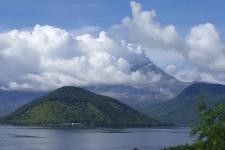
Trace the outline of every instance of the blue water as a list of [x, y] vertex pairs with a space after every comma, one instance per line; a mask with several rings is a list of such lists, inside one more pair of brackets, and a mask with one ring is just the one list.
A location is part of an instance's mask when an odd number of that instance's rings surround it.
[[158, 150], [164, 147], [169, 146], [190, 143], [194, 140], [189, 137], [189, 129], [185, 128], [165, 129], [152, 128], [148, 129], [83, 129], [55, 128], [33, 127], [26, 127], [10, 126], [0, 125], [0, 150], [132, 150], [132, 148], [137, 147], [141, 150]]

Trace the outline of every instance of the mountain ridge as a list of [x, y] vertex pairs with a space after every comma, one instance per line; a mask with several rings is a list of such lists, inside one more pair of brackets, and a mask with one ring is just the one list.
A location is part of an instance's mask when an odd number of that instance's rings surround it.
[[200, 83], [195, 83], [191, 85], [185, 89], [175, 98], [168, 101], [153, 105], [149, 106], [147, 106], [141, 110], [140, 109], [138, 110], [142, 112], [161, 121], [169, 122], [180, 125], [188, 125], [192, 124], [194, 125], [198, 123], [198, 111], [196, 107], [194, 106], [200, 103], [205, 102], [210, 107], [216, 104], [223, 103], [225, 103], [225, 85], [217, 84], [213, 84], [209, 83], [199, 82]]
[[[106, 85], [108, 84], [93, 85], [82, 87], [96, 93], [107, 96], [112, 97], [118, 100], [135, 108], [139, 108], [146, 105], [158, 103], [169, 100], [177, 95], [181, 91], [191, 83], [181, 82], [165, 72], [159, 68], [152, 62], [148, 58], [144, 63], [138, 64], [133, 63], [131, 68], [131, 72], [140, 71], [144, 75], [151, 80], [151, 77], [148, 77], [148, 74], [155, 73], [160, 75], [162, 80], [156, 83], [146, 84], [141, 87], [137, 87], [129, 85], [124, 84]], [[39, 96], [49, 93], [48, 92], [20, 91], [16, 91], [14, 90], [10, 91], [6, 91], [0, 90], [0, 117], [9, 114], [17, 108], [28, 102], [29, 102], [33, 99], [37, 98]], [[1, 91], [7, 93], [7, 97], [1, 96]], [[20, 93], [21, 96], [17, 96], [17, 93]]]
[[176, 97], [182, 90], [191, 84], [191, 83], [187, 82], [183, 82], [178, 80], [174, 77], [168, 74], [164, 71], [156, 66], [154, 63], [149, 60], [150, 61], [143, 63], [145, 64], [134, 64], [132, 68], [131, 69], [132, 72], [138, 71], [142, 74], [146, 76], [150, 81], [152, 77], [147, 75], [153, 73], [161, 76], [159, 82], [147, 83], [144, 85], [137, 88], [137, 87], [129, 85], [117, 84], [119, 85], [104, 85], [90, 86], [86, 88], [94, 92], [116, 98], [125, 103], [131, 106], [135, 107], [138, 105], [144, 105], [146, 104], [157, 103], [169, 100], [172, 98]]

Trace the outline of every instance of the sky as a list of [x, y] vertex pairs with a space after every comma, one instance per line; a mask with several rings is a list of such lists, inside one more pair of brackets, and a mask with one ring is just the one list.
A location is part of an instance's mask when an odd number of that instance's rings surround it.
[[216, 1], [208, 0], [139, 0], [135, 1], [123, 0], [41, 0], [37, 1], [25, 0], [16, 1], [10, 0], [2, 0], [0, 7], [0, 68], [2, 72], [0, 75], [0, 89], [29, 89], [48, 90], [65, 85], [72, 84], [78, 86], [84, 86], [96, 84], [129, 84], [136, 85], [156, 82], [160, 82], [160, 75], [153, 72], [149, 73], [150, 79], [137, 71], [133, 72], [131, 70], [133, 65], [145, 63], [151, 61], [166, 72], [171, 75], [182, 81], [204, 81], [225, 84], [225, 44], [224, 40], [225, 30], [224, 12], [225, 8], [225, 2], [221, 0]]
[[[36, 25], [36, 24], [56, 26], [65, 29], [73, 29], [78, 27], [87, 26], [95, 26], [108, 27], [112, 25], [120, 22], [125, 16], [130, 15], [131, 11], [129, 5], [130, 0], [58, 0], [40, 0], [36, 1], [32, 0], [22, 0], [18, 1], [12, 0], [1, 0], [0, 11], [1, 30], [16, 28], [21, 28], [32, 27]], [[144, 9], [148, 10], [153, 9], [157, 12], [157, 18], [161, 24], [174, 24], [180, 32], [186, 32], [193, 26], [201, 23], [210, 22], [217, 26], [220, 31], [224, 33], [225, 23], [224, 18], [225, 2], [222, 0], [212, 1], [214, 0], [197, 0], [199, 1], [191, 0], [138, 0], [138, 2], [142, 4]]]

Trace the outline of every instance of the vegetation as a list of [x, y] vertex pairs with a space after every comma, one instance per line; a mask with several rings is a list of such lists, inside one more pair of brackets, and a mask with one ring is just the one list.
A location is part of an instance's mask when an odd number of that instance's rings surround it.
[[198, 109], [195, 108], [194, 105], [199, 102], [199, 97], [203, 95], [207, 96], [207, 99], [204, 100], [207, 105], [211, 107], [212, 106], [217, 105], [215, 104], [225, 103], [225, 87], [224, 85], [214, 84], [201, 83], [197, 83], [188, 87], [175, 98], [171, 100], [158, 104], [153, 105], [151, 106], [147, 106], [144, 108], [140, 110], [142, 112], [152, 117], [164, 122], [171, 122], [171, 123], [183, 126], [193, 125], [197, 125], [199, 120], [198, 115]]
[[201, 149], [197, 149], [192, 145], [185, 144], [187, 145], [182, 145], [174, 147], [169, 147], [162, 150], [199, 150]]
[[85, 125], [106, 126], [147, 126], [158, 125], [159, 122], [144, 115], [132, 108], [112, 98], [100, 95], [93, 93], [81, 88], [71, 87], [63, 87], [45, 96], [39, 98], [25, 105], [18, 109], [13, 113], [1, 119], [1, 122], [10, 124], [33, 125], [60, 125], [64, 124], [77, 123]]
[[206, 107], [206, 104], [202, 104], [199, 108], [200, 112], [199, 117], [200, 117], [200, 121], [198, 126], [192, 129], [192, 134], [197, 137], [197, 139], [193, 145], [181, 145], [181, 146], [165, 148], [164, 150], [225, 150], [225, 105], [223, 104], [219, 104], [211, 108]]

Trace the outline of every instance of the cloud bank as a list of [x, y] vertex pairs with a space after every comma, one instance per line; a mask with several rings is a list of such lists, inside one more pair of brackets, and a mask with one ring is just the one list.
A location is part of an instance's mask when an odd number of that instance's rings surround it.
[[156, 19], [156, 13], [154, 10], [144, 11], [139, 3], [132, 1], [131, 4], [132, 15], [123, 19], [119, 24], [113, 25], [104, 31], [100, 31], [97, 35], [93, 34], [93, 30], [100, 28], [96, 27], [92, 27], [77, 29], [76, 32], [68, 31], [55, 27], [46, 25], [44, 26], [36, 25], [33, 29], [25, 30], [14, 30], [0, 34], [0, 67], [1, 71], [0, 78], [0, 85], [2, 89], [12, 89], [17, 90], [21, 89], [42, 90], [50, 90], [65, 85], [85, 86], [103, 84], [123, 84], [135, 86], [160, 82], [160, 75], [150, 72], [147, 76], [138, 71], [130, 71], [133, 65], [151, 63], [151, 60], [165, 71], [170, 74], [183, 81], [194, 81], [194, 80], [225, 83], [225, 44], [214, 25], [210, 23], [201, 24], [191, 28], [189, 33], [185, 37], [181, 37], [176, 30], [175, 25], [170, 25], [162, 26]]
[[[133, 65], [138, 64], [146, 63], [150, 61], [140, 47], [130, 43], [126, 43], [125, 41], [116, 41], [108, 36], [106, 32], [102, 31], [97, 37], [87, 34], [76, 36], [68, 32], [58, 28], [50, 26], [44, 26], [36, 25], [32, 31], [21, 31], [15, 30], [0, 35], [0, 41], [1, 49], [0, 54], [1, 80], [2, 88], [9, 89], [30, 89], [47, 90], [66, 85], [85, 86], [99, 84], [133, 84], [131, 85], [146, 84], [147, 79], [145, 75], [143, 75], [138, 71], [132, 71], [130, 70]], [[160, 79], [154, 74], [152, 74], [151, 78], [148, 78], [148, 83], [156, 82]]]

